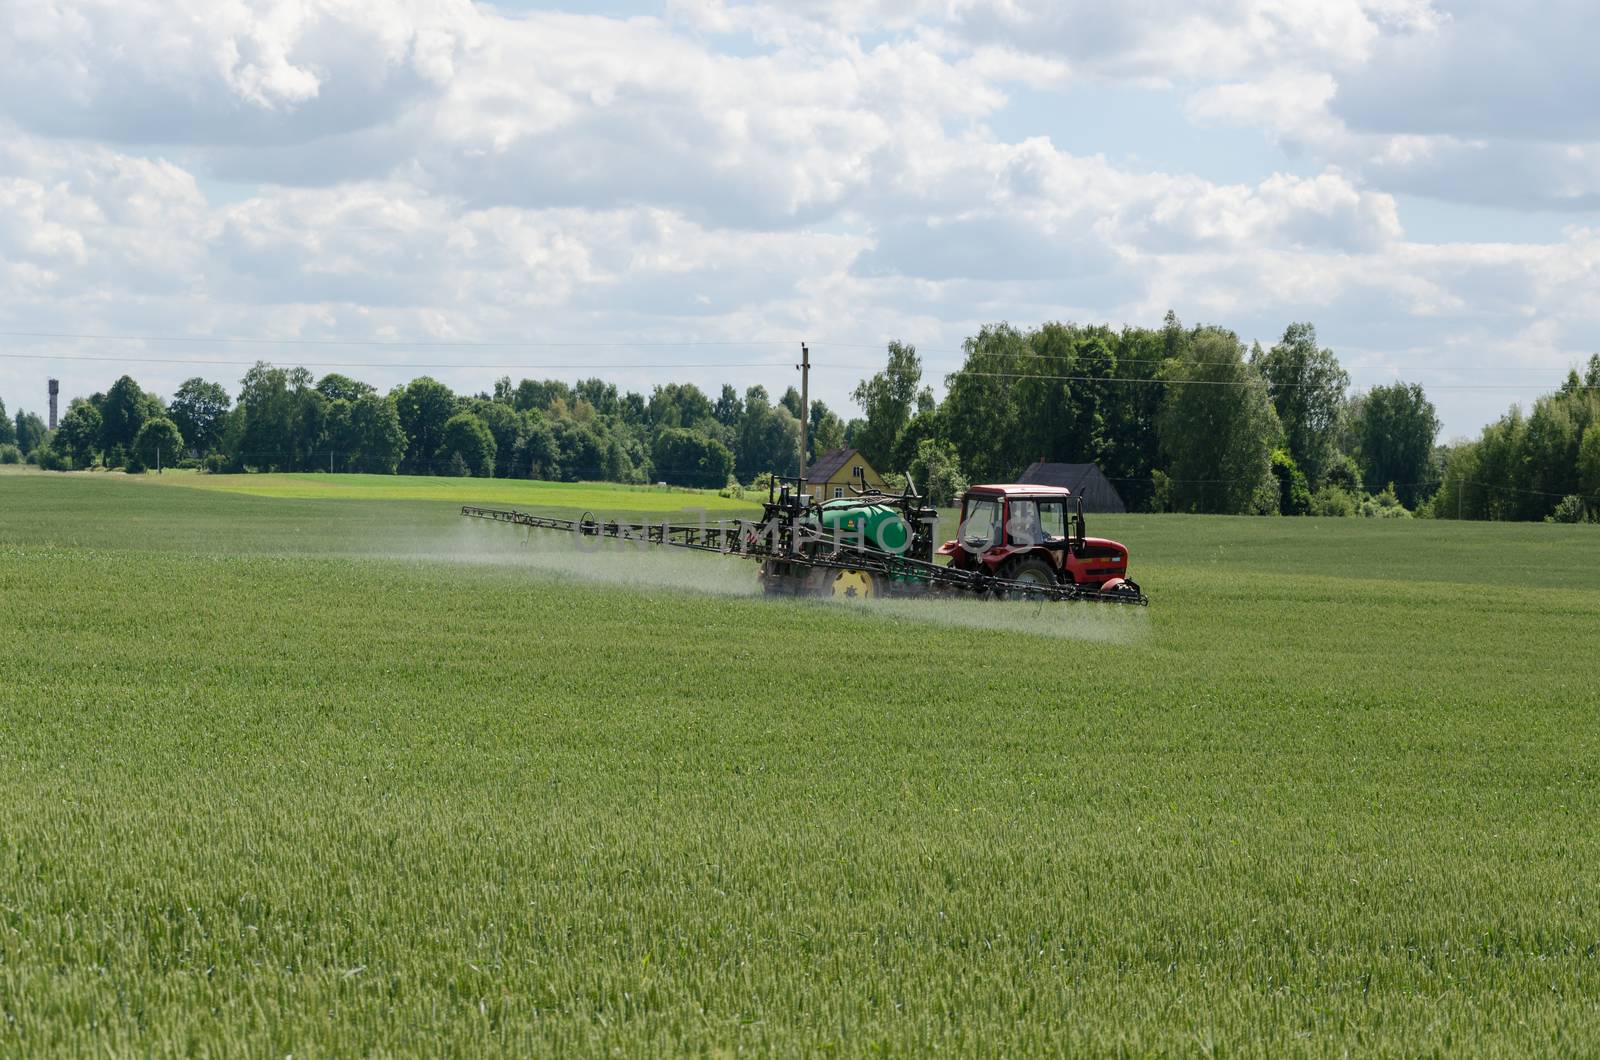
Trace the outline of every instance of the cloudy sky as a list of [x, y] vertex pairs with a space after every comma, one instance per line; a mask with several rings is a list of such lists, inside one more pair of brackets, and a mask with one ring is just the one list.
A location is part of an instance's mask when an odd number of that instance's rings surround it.
[[465, 392], [488, 388], [496, 375], [605, 376], [637, 390], [668, 379], [787, 386], [800, 339], [813, 344], [814, 393], [840, 408], [891, 337], [916, 343], [936, 380], [960, 363], [960, 342], [986, 321], [1158, 323], [1166, 310], [1270, 343], [1288, 321], [1310, 319], [1360, 382], [1423, 381], [1451, 435], [1471, 433], [1514, 400], [1529, 401], [1600, 344], [1600, 7], [1576, 0], [1524, 4], [1433, 0], [686, 0], [557, 5], [419, 0], [0, 0], [0, 399], [42, 411], [46, 375], [83, 394], [128, 371], [163, 394], [194, 373], [234, 384], [253, 359], [334, 367], [387, 387], [426, 370]]

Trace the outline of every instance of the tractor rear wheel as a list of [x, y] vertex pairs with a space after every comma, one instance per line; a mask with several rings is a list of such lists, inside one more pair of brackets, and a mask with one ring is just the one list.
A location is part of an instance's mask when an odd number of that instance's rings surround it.
[[[1059, 584], [1055, 568], [1047, 561], [1037, 556], [1027, 556], [1007, 564], [1000, 572], [1000, 576], [1006, 580], [1021, 583], [1025, 586], [1037, 586], [1041, 588], [1054, 588]], [[1007, 588], [996, 594], [1001, 598], [1027, 599], [1030, 595], [1026, 588]]]
[[849, 569], [837, 571], [829, 586], [830, 595], [836, 598], [848, 598], [853, 599], [870, 598], [878, 595], [878, 580], [875, 574], [869, 571]]

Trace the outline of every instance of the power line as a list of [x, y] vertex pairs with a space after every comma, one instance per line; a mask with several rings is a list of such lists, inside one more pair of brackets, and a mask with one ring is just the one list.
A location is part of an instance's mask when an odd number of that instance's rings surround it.
[[[1176, 356], [1144, 357], [1120, 356], [1112, 352], [1110, 359], [1115, 365], [1132, 364], [1162, 364], [1170, 362], [1186, 365], [1199, 365], [1208, 366], [1244, 364], [1255, 368], [1253, 361], [1227, 358], [1204, 360], [1192, 360]], [[1401, 365], [1386, 363], [1341, 363], [1337, 367], [1342, 370], [1383, 370], [1413, 372], [1451, 372], [1460, 370], [1447, 365]], [[1074, 354], [1008, 353], [1004, 351], [975, 351], [967, 354], [969, 358], [987, 357], [1000, 358], [1011, 356], [1021, 359], [1082, 363], [1093, 359]], [[1303, 364], [1297, 371], [1303, 373], [1311, 368]], [[1569, 365], [1568, 370], [1577, 370], [1578, 366]]]
[[[1034, 373], [989, 372], [966, 369], [959, 369], [950, 373], [947, 377], [970, 376], [990, 378], [1130, 384], [1201, 385], [1240, 387], [1261, 386], [1265, 388], [1278, 387], [1312, 387], [1322, 385], [1313, 383], [1269, 382], [1262, 378], [1243, 380], [1165, 379], [1157, 377], [1133, 377], [1065, 375]], [[1427, 384], [1427, 389], [1465, 390], [1552, 389], [1549, 383], [1507, 384]], [[1356, 388], [1377, 386], [1382, 384], [1353, 384]], [[1596, 387], [1580, 385], [1582, 390], [1600, 390]]]
[[[927, 347], [909, 344], [918, 354], [960, 355], [971, 357], [1000, 357], [1011, 356], [1056, 361], [1080, 361], [1086, 359], [1080, 354], [1051, 354], [1035, 352], [1031, 350], [1009, 351]], [[1189, 360], [1174, 356], [1125, 356], [1108, 349], [1111, 360], [1118, 364], [1129, 363], [1163, 363], [1167, 361], [1179, 361], [1186, 364], [1217, 365], [1242, 363], [1234, 359], [1202, 360]], [[1400, 371], [1435, 371], [1446, 372], [1457, 370], [1447, 365], [1400, 365], [1384, 363], [1342, 363], [1338, 366], [1343, 369], [1378, 369]], [[811, 343], [814, 347], [833, 347], [845, 349], [885, 349], [888, 342], [872, 344], [816, 340]], [[1552, 366], [1551, 371], [1573, 370], [1582, 371], [1582, 366], [1569, 363], [1564, 369]]]
[[1446, 478], [1425, 485], [1440, 486], [1452, 482], [1462, 485], [1469, 485], [1492, 491], [1506, 491], [1539, 496], [1562, 498], [1569, 496], [1577, 496], [1582, 500], [1600, 503], [1600, 495], [1586, 495], [1579, 493], [1572, 494], [1505, 485], [1496, 485], [1476, 480], [1468, 479], [1458, 476], [1447, 476]]
[[[531, 371], [538, 370], [667, 370], [723, 368], [788, 368], [789, 361], [744, 361], [621, 363], [585, 362], [507, 363], [418, 362], [375, 363], [368, 361], [296, 362], [294, 366], [310, 369]], [[1261, 378], [1246, 380], [1208, 380], [1150, 377], [1099, 376], [985, 371], [963, 368], [947, 373], [947, 378], [962, 376], [1004, 379], [1098, 383], [1179, 385], [1292, 387], [1301, 388], [1320, 387], [1324, 384], [1299, 382], [1274, 382]], [[2, 351], [0, 358], [76, 362], [181, 365], [220, 367], [253, 367], [258, 361], [212, 358], [161, 358], [74, 354], [68, 355], [36, 354]], [[1425, 383], [1427, 390], [1550, 390], [1550, 383], [1449, 384]], [[836, 367], [869, 372], [873, 366], [832, 364]], [[1351, 382], [1352, 388], [1361, 389], [1384, 384]], [[1236, 364], [1240, 362], [1219, 361], [1215, 362], [1184, 362], [1192, 364]], [[1580, 390], [1600, 390], [1598, 386], [1578, 385]]]

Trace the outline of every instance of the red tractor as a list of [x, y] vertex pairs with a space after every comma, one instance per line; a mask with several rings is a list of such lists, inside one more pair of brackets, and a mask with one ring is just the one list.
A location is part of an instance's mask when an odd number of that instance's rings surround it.
[[1087, 537], [1082, 500], [1063, 487], [1019, 484], [974, 485], [963, 496], [958, 538], [939, 547], [937, 554], [950, 557], [950, 566], [964, 570], [983, 570], [1009, 581], [1051, 586], [1071, 584], [1104, 596], [1142, 599], [1138, 584], [1128, 579], [1128, 549], [1113, 540]]

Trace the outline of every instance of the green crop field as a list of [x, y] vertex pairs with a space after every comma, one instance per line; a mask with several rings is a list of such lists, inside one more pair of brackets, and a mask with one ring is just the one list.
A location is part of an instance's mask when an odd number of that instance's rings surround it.
[[1600, 1051], [1600, 539], [1597, 527], [1188, 517], [1091, 518], [1091, 529], [1128, 543], [1151, 608], [923, 601], [845, 604], [760, 598], [741, 560], [591, 552], [458, 517], [463, 500], [618, 514], [734, 505], [705, 495], [544, 484], [313, 476], [230, 478], [9, 473], [0, 486], [0, 1055], [731, 1054], [1592, 1055]]
[[459, 505], [464, 503], [568, 508], [655, 513], [676, 512], [690, 506], [717, 512], [747, 510], [750, 504], [722, 497], [715, 491], [592, 483], [569, 483], [349, 474], [206, 475], [185, 470], [135, 478], [132, 483], [162, 486], [179, 486], [255, 496], [298, 499], [442, 501]]

